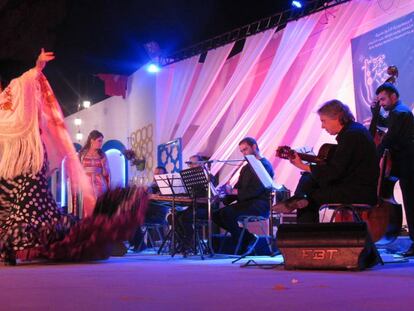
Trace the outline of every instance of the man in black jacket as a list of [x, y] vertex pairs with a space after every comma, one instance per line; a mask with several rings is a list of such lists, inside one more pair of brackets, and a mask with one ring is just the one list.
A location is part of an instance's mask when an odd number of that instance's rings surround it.
[[296, 153], [291, 163], [303, 171], [301, 178], [295, 191], [295, 195], [289, 200], [277, 204], [272, 208], [277, 212], [289, 212], [297, 208], [297, 222], [302, 223], [319, 223], [319, 207], [325, 203], [352, 203], [375, 204], [377, 200], [377, 185], [379, 173], [378, 161], [375, 144], [368, 130], [362, 125], [354, 121], [354, 117], [347, 106], [338, 100], [331, 100], [322, 105], [318, 111], [322, 126], [330, 135], [335, 135], [338, 143], [335, 151], [326, 164], [310, 165], [303, 162]]
[[[399, 100], [399, 92], [392, 83], [383, 83], [376, 91], [378, 101], [380, 105], [389, 115], [385, 118], [380, 116], [379, 125], [389, 128], [378, 147], [378, 151], [381, 156], [386, 148], [390, 151], [392, 163], [391, 175], [398, 177], [403, 197], [403, 201], [409, 233], [411, 241], [414, 241], [414, 118], [410, 109]], [[414, 256], [414, 242], [412, 242], [410, 248], [402, 255], [409, 256]]]
[[[262, 184], [249, 164], [246, 164], [241, 170], [238, 181], [232, 190], [228, 189], [226, 193], [237, 201], [222, 208], [213, 214], [213, 221], [220, 227], [225, 229], [230, 232], [234, 242], [237, 243], [240, 237], [242, 229], [239, 227], [237, 219], [241, 216], [259, 216], [268, 217], [270, 208], [269, 203], [269, 193]], [[261, 155], [256, 140], [250, 137], [246, 137], [239, 142], [239, 147], [240, 151], [244, 156], [249, 155], [254, 155], [261, 162], [268, 173], [273, 179], [274, 173], [271, 163]], [[250, 253], [254, 248], [258, 240], [256, 236], [250, 232], [246, 231], [241, 247], [242, 253]]]

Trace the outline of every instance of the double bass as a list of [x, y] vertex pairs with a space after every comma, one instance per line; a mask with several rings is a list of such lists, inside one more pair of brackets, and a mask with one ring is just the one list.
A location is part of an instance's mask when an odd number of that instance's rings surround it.
[[[373, 210], [372, 215], [369, 215], [367, 220], [368, 226], [379, 234], [383, 232], [382, 236], [380, 239], [379, 243], [383, 245], [389, 244], [395, 240], [400, 232], [402, 225], [402, 206], [395, 201], [394, 194], [394, 188], [397, 181], [396, 177], [391, 176], [392, 159], [388, 150], [385, 151], [380, 160], [380, 175], [377, 192], [379, 201], [377, 208]], [[369, 130], [374, 140], [375, 145], [378, 146], [381, 142], [385, 134], [385, 132], [378, 127], [378, 125], [380, 118], [380, 112], [381, 108], [377, 100], [371, 108], [372, 114], [372, 118], [370, 123]], [[386, 83], [386, 82], [394, 84], [398, 75], [398, 68], [395, 66], [389, 66], [386, 73], [390, 76], [383, 82]]]
[[[377, 191], [378, 197], [378, 204], [371, 210], [362, 212], [360, 216], [367, 224], [372, 237], [373, 241], [381, 245], [386, 245], [394, 241], [397, 237], [401, 229], [402, 223], [402, 206], [396, 202], [394, 198], [394, 187], [397, 179], [391, 175], [391, 169], [392, 163], [389, 151], [386, 149], [380, 160], [380, 174]], [[372, 108], [372, 118], [370, 123], [369, 130], [374, 140], [376, 147], [380, 144], [385, 134], [385, 132], [378, 127], [380, 116], [380, 106], [378, 100]], [[396, 66], [389, 66], [387, 72], [389, 76], [384, 82], [395, 83], [398, 74], [398, 70]], [[336, 221], [350, 221], [350, 215], [343, 214], [336, 217]]]

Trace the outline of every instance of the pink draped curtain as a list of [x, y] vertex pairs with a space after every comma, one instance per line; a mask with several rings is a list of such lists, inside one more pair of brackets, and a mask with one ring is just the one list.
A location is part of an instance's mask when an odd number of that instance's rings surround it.
[[232, 43], [216, 49], [212, 51], [208, 52], [200, 73], [196, 82], [190, 99], [183, 113], [180, 117], [180, 122], [176, 133], [176, 137], [182, 137], [199, 111], [204, 101], [214, 84], [234, 45], [234, 43]]
[[[284, 30], [277, 33], [271, 30], [247, 38], [242, 53], [227, 60], [233, 44], [209, 52], [203, 65], [191, 60], [166, 67], [162, 76], [157, 79], [157, 128], [161, 130], [159, 144], [176, 137], [184, 137], [184, 159], [195, 153], [201, 153], [221, 160], [241, 158], [237, 144], [244, 136], [252, 136], [256, 138], [264, 155], [271, 160], [275, 169], [277, 182], [294, 189], [300, 172], [286, 161], [275, 158], [274, 151], [278, 145], [305, 146], [315, 146], [315, 152], [323, 142], [332, 142], [333, 138], [322, 131], [316, 111], [319, 105], [328, 100], [338, 98], [355, 110], [353, 88], [350, 40], [354, 37], [384, 24], [414, 10], [414, 1], [402, 0], [385, 12], [377, 2], [356, 0], [328, 10], [329, 14], [321, 12], [288, 24]], [[215, 164], [212, 169], [214, 173], [220, 173], [220, 183], [226, 182], [237, 168]]]
[[213, 107], [205, 117], [204, 121], [194, 134], [192, 138], [184, 148], [183, 155], [186, 157], [202, 149], [206, 142], [205, 138], [211, 134], [230, 105], [254, 66], [260, 57], [273, 35], [274, 30], [272, 29], [252, 37], [247, 38], [245, 45], [236, 68], [227, 84], [217, 101], [213, 103]]

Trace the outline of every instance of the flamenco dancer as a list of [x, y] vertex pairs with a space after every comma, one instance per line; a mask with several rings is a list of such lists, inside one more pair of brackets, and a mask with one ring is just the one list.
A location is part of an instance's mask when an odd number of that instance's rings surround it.
[[[7, 265], [16, 265], [16, 259], [45, 258], [55, 260], [76, 261], [108, 258], [113, 244], [121, 240], [127, 240], [132, 234], [135, 228], [142, 222], [148, 198], [142, 189], [116, 189], [105, 194], [96, 202], [89, 180], [83, 170], [64, 123], [63, 114], [48, 82], [42, 71], [47, 63], [55, 58], [53, 52], [46, 52], [42, 49], [34, 67], [12, 81], [0, 95], [0, 259]], [[60, 211], [48, 189], [47, 176], [49, 167], [58, 167], [65, 156], [68, 174], [74, 187], [82, 189], [84, 204], [84, 218], [80, 221]]]

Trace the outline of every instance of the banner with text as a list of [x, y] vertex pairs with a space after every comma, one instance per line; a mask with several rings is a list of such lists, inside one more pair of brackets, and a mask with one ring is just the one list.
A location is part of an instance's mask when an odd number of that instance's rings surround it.
[[367, 122], [371, 118], [370, 105], [375, 98], [375, 91], [377, 87], [386, 81], [389, 76], [387, 73], [387, 67], [393, 65], [398, 68], [399, 74], [396, 85], [400, 93], [400, 99], [413, 110], [414, 103], [414, 12], [409, 14], [357, 37], [351, 40], [353, 68], [354, 87], [357, 118], [359, 122]]

